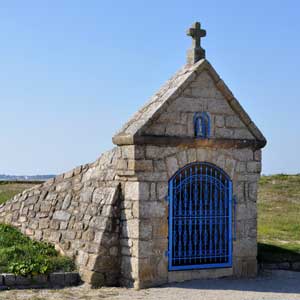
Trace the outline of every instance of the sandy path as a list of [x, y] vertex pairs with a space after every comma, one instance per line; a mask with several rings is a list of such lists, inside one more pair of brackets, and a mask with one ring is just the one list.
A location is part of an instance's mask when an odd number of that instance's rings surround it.
[[73, 288], [68, 288], [60, 290], [20, 290], [4, 291], [0, 292], [0, 299], [3, 300], [57, 300], [94, 300], [98, 299], [127, 300], [136, 300], [140, 299], [151, 300], [155, 300], [159, 299], [166, 300], [198, 300], [202, 299], [209, 300], [274, 300], [281, 299], [286, 300], [295, 299], [300, 300], [300, 272], [278, 271], [274, 271], [270, 273], [261, 274], [258, 278], [249, 280], [231, 279], [212, 280], [192, 281], [184, 283], [170, 285], [158, 288], [153, 288], [145, 290], [137, 291], [131, 289], [117, 288], [90, 289], [86, 286], [82, 286]]

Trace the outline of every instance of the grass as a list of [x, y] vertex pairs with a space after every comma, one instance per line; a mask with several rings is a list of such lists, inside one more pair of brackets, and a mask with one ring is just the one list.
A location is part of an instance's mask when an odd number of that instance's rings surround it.
[[26, 275], [45, 274], [55, 271], [73, 271], [75, 267], [73, 260], [67, 257], [59, 255], [54, 246], [48, 243], [34, 241], [24, 235], [18, 230], [8, 225], [0, 224], [0, 273], [9, 272], [26, 276]]
[[1, 204], [13, 197], [15, 195], [21, 192], [26, 189], [30, 188], [39, 183], [35, 182], [14, 182], [0, 181], [0, 204]]
[[[58, 254], [53, 245], [47, 243], [34, 241], [29, 238], [16, 229], [8, 225], [0, 224], [0, 273], [5, 272], [11, 272], [17, 274], [23, 275], [46, 274], [53, 271], [71, 271], [75, 269], [75, 265], [72, 259]], [[22, 191], [40, 183], [41, 182], [0, 182], [0, 204], [3, 203]]]
[[291, 261], [300, 261], [300, 175], [290, 175], [280, 174], [271, 176], [262, 176], [260, 183], [258, 197], [258, 257], [260, 261], [274, 262]]

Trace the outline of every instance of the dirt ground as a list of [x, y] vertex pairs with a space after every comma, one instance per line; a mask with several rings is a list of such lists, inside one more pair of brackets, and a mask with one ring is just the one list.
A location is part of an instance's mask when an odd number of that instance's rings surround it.
[[137, 299], [155, 300], [159, 299], [166, 300], [180, 300], [184, 299], [189, 300], [198, 300], [202, 299], [209, 300], [260, 300], [264, 299], [269, 300], [274, 300], [279, 299], [286, 300], [295, 299], [300, 300], [300, 272], [280, 271], [272, 271], [261, 274], [255, 279], [226, 279], [193, 281], [168, 285], [162, 287], [136, 291], [132, 289], [118, 288], [111, 288], [91, 289], [85, 285], [77, 287], [54, 290], [45, 289], [43, 290], [20, 290], [0, 291], [0, 300], [85, 300], [97, 300], [102, 299], [111, 300], [139, 300]]

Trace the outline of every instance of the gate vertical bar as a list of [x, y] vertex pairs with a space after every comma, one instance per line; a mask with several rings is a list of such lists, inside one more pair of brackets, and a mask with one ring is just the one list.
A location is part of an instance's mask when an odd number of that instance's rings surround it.
[[194, 257], [198, 256], [197, 255], [197, 245], [198, 241], [197, 230], [197, 223], [198, 217], [197, 219], [198, 214], [197, 210], [198, 206], [197, 207], [198, 195], [197, 177], [198, 169], [197, 171], [197, 166], [196, 164], [194, 174], [195, 172], [194, 181], [194, 215], [193, 213], [194, 221]]
[[232, 187], [232, 182], [230, 179], [229, 183], [228, 194], [228, 207], [229, 213], [228, 211], [229, 219], [228, 221], [229, 225], [229, 244], [228, 246], [229, 250], [228, 257], [229, 255], [228, 262], [231, 266], [232, 262], [232, 192], [233, 194]]
[[[169, 185], [169, 218], [168, 222], [169, 228], [169, 235], [168, 233], [169, 239], [168, 263], [169, 271], [172, 267], [173, 257], [173, 238], [172, 240], [173, 235], [173, 231], [175, 231], [175, 228], [173, 229], [173, 188], [173, 180], [170, 180]], [[174, 242], [174, 246], [175, 248], [175, 244]]]
[[184, 248], [183, 246], [184, 251], [183, 253], [184, 257], [183, 262], [184, 260], [184, 264], [186, 264], [187, 250], [187, 217], [188, 215], [187, 204], [188, 206], [187, 201], [188, 201], [187, 196], [187, 178], [188, 180], [187, 174], [187, 170], [185, 170], [184, 188], [184, 213], [183, 224], [184, 222], [183, 231], [183, 242]]
[[208, 167], [206, 166], [205, 184], [204, 197], [204, 201], [205, 205], [204, 209], [205, 213], [204, 218], [204, 254], [205, 260], [207, 263], [207, 253], [208, 249], [207, 245], [208, 239], [208, 234], [207, 229], [208, 231], [207, 220], [207, 213], [208, 213], [207, 209], [208, 195], [207, 196], [208, 190], [208, 170], [207, 172]]
[[181, 242], [182, 237], [181, 233], [182, 233], [181, 223], [182, 217], [182, 192], [181, 188], [182, 182], [182, 175], [180, 172], [179, 181], [179, 189], [180, 201], [179, 208], [178, 225], [178, 261], [181, 261], [182, 249], [182, 240]]
[[200, 246], [199, 252], [200, 262], [201, 264], [202, 252], [202, 220], [203, 216], [202, 218], [203, 211], [202, 213], [203, 197], [202, 195], [203, 191], [203, 182], [202, 173], [203, 169], [202, 168], [202, 164], [200, 167], [200, 195], [199, 199], [200, 204], [199, 211], [199, 226], [200, 228], [199, 233], [200, 239], [199, 248]]
[[189, 240], [188, 249], [189, 261], [191, 265], [192, 249], [192, 198], [193, 200], [192, 193], [192, 182], [193, 178], [192, 173], [192, 168], [190, 168], [190, 172], [189, 189]]
[[[225, 245], [224, 247], [225, 255], [226, 259], [228, 256], [228, 191], [229, 193], [228, 188], [226, 188], [225, 193], [224, 210], [225, 214], [224, 212], [225, 217], [224, 218], [225, 222], [224, 231], [224, 240]], [[228, 187], [228, 181], [226, 178], [225, 182], [225, 186]]]
[[[217, 214], [218, 208], [217, 210], [218, 198], [218, 189], [217, 184], [218, 186], [218, 181], [215, 181], [214, 189], [215, 187], [214, 194], [214, 258], [215, 264], [217, 261], [217, 239], [218, 241], [217, 232]], [[217, 173], [215, 169], [214, 179], [215, 178], [217, 178]]]
[[212, 252], [213, 254], [212, 234], [212, 221], [213, 223], [212, 214], [212, 204], [213, 206], [212, 199], [212, 195], [213, 189], [212, 185], [213, 178], [212, 167], [210, 167], [210, 185], [209, 198], [210, 196], [209, 205], [209, 257], [211, 262]]
[[[219, 231], [219, 249], [220, 255], [219, 253], [220, 258], [220, 262], [222, 259], [223, 241], [222, 237], [223, 233], [222, 230], [223, 212], [222, 205], [223, 207], [223, 200], [222, 183], [220, 186], [220, 203], [219, 212], [220, 216]], [[220, 173], [220, 184], [222, 181], [222, 177]]]

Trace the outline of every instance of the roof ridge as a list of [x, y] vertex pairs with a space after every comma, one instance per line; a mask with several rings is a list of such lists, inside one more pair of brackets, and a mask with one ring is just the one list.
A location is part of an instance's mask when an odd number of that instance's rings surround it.
[[178, 98], [186, 87], [202, 72], [206, 69], [212, 78], [215, 84], [227, 101], [230, 106], [252, 134], [256, 140], [260, 141], [261, 143], [265, 145], [266, 139], [258, 128], [251, 119], [239, 102], [213, 67], [206, 59], [202, 59], [194, 64], [187, 64], [177, 71], [146, 103], [122, 128], [113, 138], [113, 143], [118, 145], [123, 143], [128, 144], [134, 144], [134, 140], [135, 136], [143, 135], [141, 134], [146, 125], [160, 116], [164, 109], [172, 103], [172, 101]]

